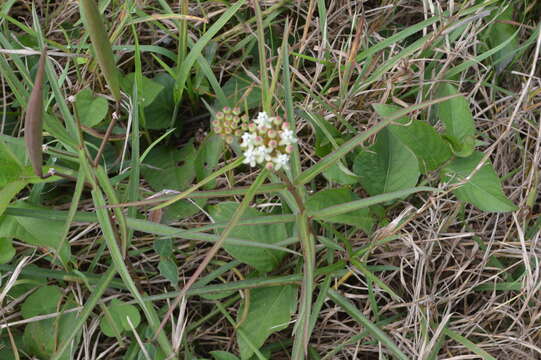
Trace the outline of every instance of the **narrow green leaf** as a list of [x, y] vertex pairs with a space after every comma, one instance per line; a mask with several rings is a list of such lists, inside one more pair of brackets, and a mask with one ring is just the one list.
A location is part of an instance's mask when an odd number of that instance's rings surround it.
[[[369, 233], [374, 223], [367, 206], [361, 207], [354, 209], [350, 208], [346, 209], [343, 207], [360, 199], [358, 195], [346, 188], [340, 188], [338, 189], [325, 189], [309, 197], [306, 206], [309, 216], [313, 216], [327, 222], [347, 224], [361, 228], [365, 232]], [[325, 214], [321, 217], [319, 213]]]
[[332, 206], [321, 208], [317, 208], [309, 209], [309, 215], [324, 220], [335, 217], [374, 205], [387, 202], [408, 196], [414, 193], [424, 191], [437, 191], [437, 188], [425, 187], [413, 187], [415, 188], [406, 189], [388, 193], [381, 194], [366, 198], [354, 201], [346, 202]]
[[104, 77], [108, 84], [111, 92], [116, 101], [121, 100], [119, 72], [116, 66], [112, 49], [105, 27], [104, 23], [98, 8], [94, 0], [80, 0], [80, 10], [82, 19], [89, 34], [95, 53], [98, 62]]
[[177, 82], [177, 87], [178, 93], [176, 97], [177, 102], [181, 98], [189, 75], [194, 64], [201, 54], [204, 48], [208, 43], [225, 25], [235, 14], [245, 2], [247, 0], [239, 0], [222, 14], [220, 17], [205, 33], [194, 45], [185, 59], [183, 59], [180, 67], [180, 71]]
[[465, 346], [469, 350], [478, 355], [484, 360], [496, 360], [496, 358], [466, 338], [454, 331], [444, 326], [443, 330], [443, 334], [449, 337]]
[[368, 332], [376, 339], [384, 345], [393, 355], [402, 360], [409, 360], [408, 356], [400, 350], [390, 337], [371, 321], [353, 304], [347, 299], [334, 290], [329, 288], [328, 293], [330, 298], [355, 320], [365, 327]]

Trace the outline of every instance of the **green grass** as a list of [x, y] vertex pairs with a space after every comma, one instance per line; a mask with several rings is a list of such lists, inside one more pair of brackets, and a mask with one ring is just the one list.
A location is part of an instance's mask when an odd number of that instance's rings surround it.
[[[8, 359], [192, 359], [434, 359], [475, 355], [483, 359], [539, 357], [538, 300], [539, 180], [541, 92], [538, 85], [541, 32], [536, 15], [541, 8], [535, 1], [426, 1], [335, 2], [319, 1], [125, 1], [36, 2], [7, 0], [0, 5], [0, 359]], [[246, 165], [250, 158], [237, 135], [226, 132], [220, 112], [256, 119], [260, 111], [284, 119], [299, 140], [290, 150], [287, 170]], [[276, 135], [264, 132], [266, 144]], [[280, 140], [282, 125], [275, 125]]]

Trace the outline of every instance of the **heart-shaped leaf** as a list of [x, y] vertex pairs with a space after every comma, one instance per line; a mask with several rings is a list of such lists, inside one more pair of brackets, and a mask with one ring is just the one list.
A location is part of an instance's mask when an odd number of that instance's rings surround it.
[[108, 103], [105, 98], [93, 95], [89, 89], [84, 89], [76, 95], [75, 105], [79, 119], [82, 125], [89, 127], [93, 127], [99, 124], [106, 116], [108, 111]]

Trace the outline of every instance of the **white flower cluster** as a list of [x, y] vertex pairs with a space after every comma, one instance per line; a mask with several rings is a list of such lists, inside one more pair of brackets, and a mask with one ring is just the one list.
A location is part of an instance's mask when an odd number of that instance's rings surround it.
[[252, 167], [263, 164], [270, 170], [288, 169], [289, 158], [293, 148], [293, 144], [298, 141], [293, 130], [291, 130], [288, 122], [284, 122], [279, 116], [271, 117], [265, 112], [260, 112], [257, 118], [253, 120], [253, 123], [249, 124], [247, 131], [242, 134], [242, 142], [240, 146], [243, 149], [245, 158], [244, 163], [248, 164]]

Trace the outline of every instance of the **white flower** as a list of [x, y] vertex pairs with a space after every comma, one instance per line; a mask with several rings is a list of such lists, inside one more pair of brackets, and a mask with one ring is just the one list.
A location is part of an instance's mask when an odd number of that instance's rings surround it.
[[272, 153], [273, 149], [270, 149], [265, 146], [258, 146], [255, 150], [255, 154], [257, 163], [261, 163], [264, 161], [270, 161], [271, 159], [270, 153]]
[[274, 168], [275, 170], [279, 170], [281, 168], [287, 169], [289, 168], [288, 164], [289, 160], [289, 155], [285, 154], [279, 154], [278, 156], [272, 159], [272, 160], [274, 164]]
[[254, 123], [256, 123], [258, 127], [265, 128], [270, 128], [272, 125], [272, 118], [269, 117], [266, 112], [259, 112], [258, 116], [254, 121]]
[[246, 164], [250, 164], [251, 167], [255, 167], [257, 162], [256, 158], [256, 154], [254, 148], [255, 147], [249, 147], [248, 149], [244, 151], [245, 160], [242, 162]]
[[280, 134], [280, 139], [279, 145], [290, 145], [297, 142], [297, 139], [293, 131], [288, 129], [284, 129]]
[[257, 135], [247, 132], [245, 132], [242, 136], [242, 141], [241, 147], [252, 147], [256, 145], [256, 139]]

